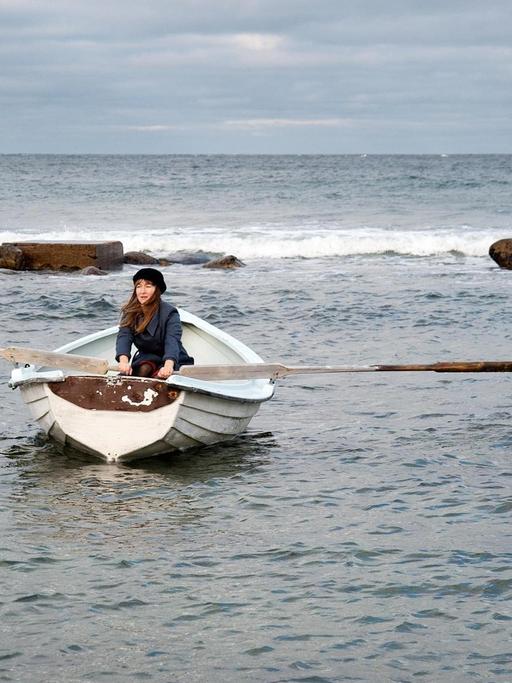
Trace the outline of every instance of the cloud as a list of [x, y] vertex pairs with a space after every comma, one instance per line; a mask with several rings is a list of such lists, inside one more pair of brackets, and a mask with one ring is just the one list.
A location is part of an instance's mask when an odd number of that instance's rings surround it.
[[[149, 150], [159, 143], [169, 153], [188, 144], [189, 151], [257, 151], [254, 135], [263, 134], [276, 151], [308, 148], [343, 152], [351, 149], [373, 151], [448, 151], [511, 151], [503, 142], [512, 132], [508, 117], [512, 102], [509, 29], [512, 11], [509, 0], [496, 0], [486, 5], [474, 0], [431, 0], [427, 3], [412, 3], [408, 0], [360, 0], [356, 3], [346, 0], [247, 0], [182, 0], [178, 3], [156, 0], [143, 3], [133, 0], [0, 0], [0, 124], [6, 133], [0, 151], [48, 151], [48, 144], [61, 151]], [[428, 131], [420, 139], [414, 130]]]
[[271, 118], [261, 118], [257, 119], [227, 120], [220, 126], [227, 129], [250, 130], [259, 129], [306, 128], [317, 127], [324, 128], [349, 127], [353, 125], [353, 121], [349, 119], [332, 118], [322, 119], [299, 119]]

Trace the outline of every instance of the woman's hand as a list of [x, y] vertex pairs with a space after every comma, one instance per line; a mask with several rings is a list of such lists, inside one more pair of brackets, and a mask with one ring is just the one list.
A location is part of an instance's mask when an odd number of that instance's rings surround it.
[[120, 356], [118, 369], [119, 369], [120, 374], [127, 375], [132, 375], [132, 368], [130, 364], [129, 359], [127, 356]]
[[157, 377], [162, 379], [166, 379], [172, 375], [174, 368], [174, 360], [166, 360], [163, 367], [158, 370]]

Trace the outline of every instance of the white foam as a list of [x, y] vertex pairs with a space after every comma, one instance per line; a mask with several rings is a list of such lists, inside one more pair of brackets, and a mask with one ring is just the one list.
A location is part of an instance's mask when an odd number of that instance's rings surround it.
[[164, 230], [102, 229], [88, 230], [67, 228], [59, 231], [36, 233], [6, 231], [0, 232], [0, 242], [27, 240], [61, 240], [65, 241], [102, 240], [121, 240], [125, 251], [142, 250], [161, 256], [182, 250], [234, 254], [241, 258], [289, 258], [294, 257], [311, 258], [389, 253], [416, 256], [435, 256], [455, 252], [471, 257], [486, 256], [491, 243], [507, 235], [493, 233], [489, 230], [475, 230], [468, 226], [452, 229], [442, 228], [399, 230], [359, 227], [352, 229], [322, 229], [312, 226], [301, 226], [296, 228], [272, 226], [249, 226], [232, 230], [226, 230], [218, 228], [178, 230], [174, 229]]

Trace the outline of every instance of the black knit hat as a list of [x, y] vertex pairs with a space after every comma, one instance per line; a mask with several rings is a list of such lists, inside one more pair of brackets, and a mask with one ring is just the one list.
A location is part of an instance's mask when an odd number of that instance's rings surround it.
[[165, 292], [167, 288], [164, 278], [161, 272], [153, 268], [143, 268], [137, 271], [133, 277], [134, 284], [139, 280], [143, 279], [148, 281], [157, 286], [161, 293]]

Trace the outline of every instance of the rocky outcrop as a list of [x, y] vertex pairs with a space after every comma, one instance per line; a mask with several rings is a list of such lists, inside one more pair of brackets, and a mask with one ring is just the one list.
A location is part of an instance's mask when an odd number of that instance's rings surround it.
[[489, 249], [489, 255], [501, 268], [512, 269], [512, 238], [506, 238], [499, 240], [492, 244]]
[[3, 268], [15, 270], [23, 270], [25, 266], [23, 253], [21, 249], [15, 246], [9, 245], [0, 245], [0, 268]]
[[203, 268], [233, 269], [245, 266], [245, 264], [241, 261], [234, 255], [227, 255], [221, 258], [212, 260], [203, 265]]
[[159, 259], [155, 258], [144, 252], [138, 251], [125, 252], [123, 260], [125, 264], [140, 265], [155, 265], [159, 264]]
[[123, 247], [120, 241], [86, 242], [56, 242], [20, 242], [4, 243], [3, 247], [14, 247], [22, 252], [24, 270], [37, 270], [70, 271], [81, 270], [89, 266], [105, 270], [114, 270], [122, 267], [123, 257]]

